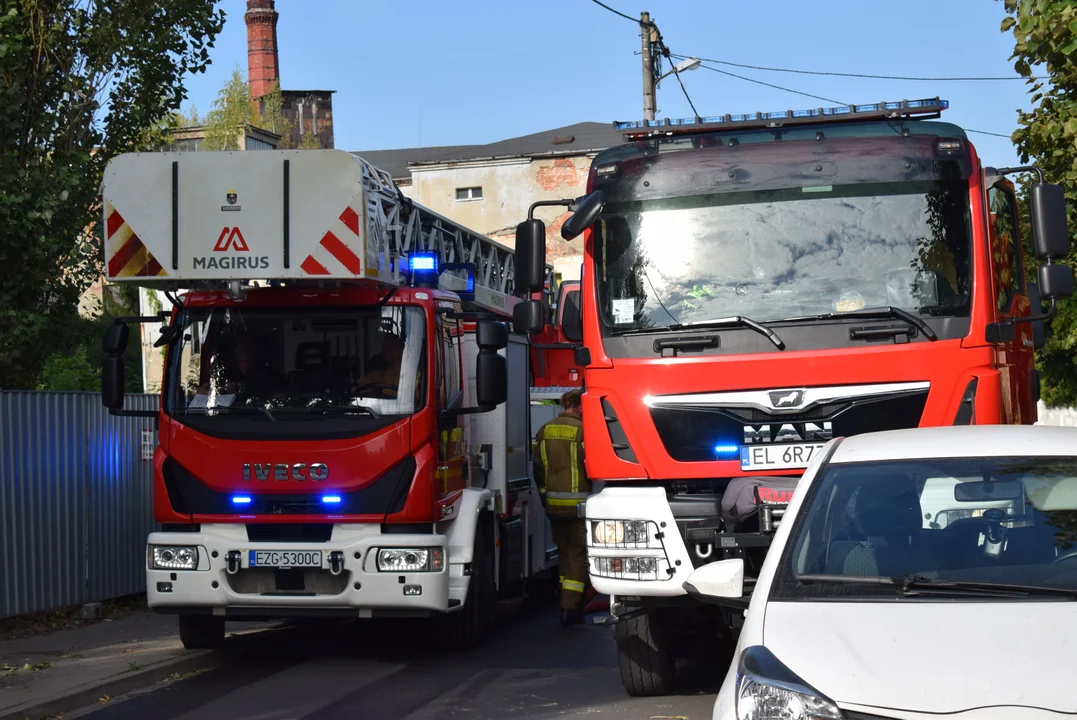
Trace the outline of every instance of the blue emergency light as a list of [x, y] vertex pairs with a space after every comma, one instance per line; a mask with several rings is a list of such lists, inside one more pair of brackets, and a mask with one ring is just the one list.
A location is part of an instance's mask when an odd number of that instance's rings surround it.
[[246, 505], [252, 503], [252, 498], [249, 496], [232, 496], [232, 503], [238, 505]]
[[410, 253], [408, 260], [409, 272], [413, 275], [426, 275], [431, 274], [435, 276], [438, 274], [438, 257], [437, 253], [421, 252], [423, 253]]
[[325, 495], [321, 497], [322, 504], [340, 504], [342, 501], [342, 497], [339, 495]]
[[813, 108], [807, 109], [720, 115], [691, 118], [614, 122], [615, 130], [625, 130], [628, 137], [638, 137], [643, 135], [694, 132], [709, 130], [790, 125], [834, 121], [877, 119], [895, 119], [904, 117], [927, 116], [938, 117], [941, 112], [949, 107], [949, 102], [938, 98]]
[[717, 460], [733, 460], [739, 458], [739, 446], [735, 444], [726, 442], [722, 442], [714, 445], [714, 452]]

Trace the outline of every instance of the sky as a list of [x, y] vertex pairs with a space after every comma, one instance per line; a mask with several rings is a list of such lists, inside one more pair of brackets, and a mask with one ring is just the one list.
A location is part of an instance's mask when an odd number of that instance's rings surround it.
[[[487, 143], [584, 121], [637, 120], [643, 118], [639, 26], [586, 0], [276, 0], [282, 89], [334, 89], [335, 147], [349, 151]], [[1001, 0], [814, 0], [731, 2], [727, 0], [603, 0], [607, 5], [635, 17], [648, 10], [672, 53], [752, 65], [833, 72], [932, 77], [1016, 77], [1011, 60], [1013, 35], [998, 31], [1004, 12]], [[698, 68], [681, 77], [700, 115], [782, 110], [940, 96], [952, 104], [942, 117], [963, 127], [1006, 136], [969, 135], [986, 165], [1015, 165], [1020, 160], [1008, 137], [1016, 127], [1018, 108], [1029, 108], [1027, 86], [1020, 80], [997, 82], [921, 82], [813, 76], [716, 66], [743, 76], [839, 101], [829, 103]], [[204, 114], [236, 65], [246, 75], [245, 0], [221, 0], [227, 22], [213, 49], [209, 72], [186, 79], [189, 100]], [[672, 76], [658, 87], [657, 117], [689, 117], [693, 113]]]

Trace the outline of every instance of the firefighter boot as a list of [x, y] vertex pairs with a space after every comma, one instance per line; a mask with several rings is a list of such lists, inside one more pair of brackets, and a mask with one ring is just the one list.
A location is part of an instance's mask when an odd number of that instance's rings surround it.
[[566, 610], [562, 609], [560, 616], [560, 624], [563, 626], [570, 626], [584, 623], [584, 618], [581, 612], [577, 610]]

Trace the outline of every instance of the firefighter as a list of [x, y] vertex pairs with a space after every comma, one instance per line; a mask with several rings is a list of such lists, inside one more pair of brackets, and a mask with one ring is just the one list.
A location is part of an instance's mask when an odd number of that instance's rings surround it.
[[584, 447], [581, 414], [581, 390], [572, 390], [560, 399], [563, 409], [560, 415], [540, 428], [536, 435], [535, 466], [536, 483], [552, 527], [554, 541], [557, 546], [560, 566], [561, 608], [561, 625], [571, 625], [583, 623], [582, 607], [586, 588], [587, 568], [585, 537], [585, 521], [577, 516], [577, 505], [590, 494], [591, 485], [584, 472]]

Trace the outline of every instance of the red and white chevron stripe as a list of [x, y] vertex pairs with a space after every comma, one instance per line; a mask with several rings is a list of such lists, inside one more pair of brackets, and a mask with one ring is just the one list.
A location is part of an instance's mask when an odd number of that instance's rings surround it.
[[314, 250], [302, 263], [300, 267], [307, 275], [318, 276], [338, 276], [347, 275], [360, 276], [362, 270], [360, 258], [363, 252], [359, 233], [360, 216], [350, 205], [341, 214], [322, 238]]

